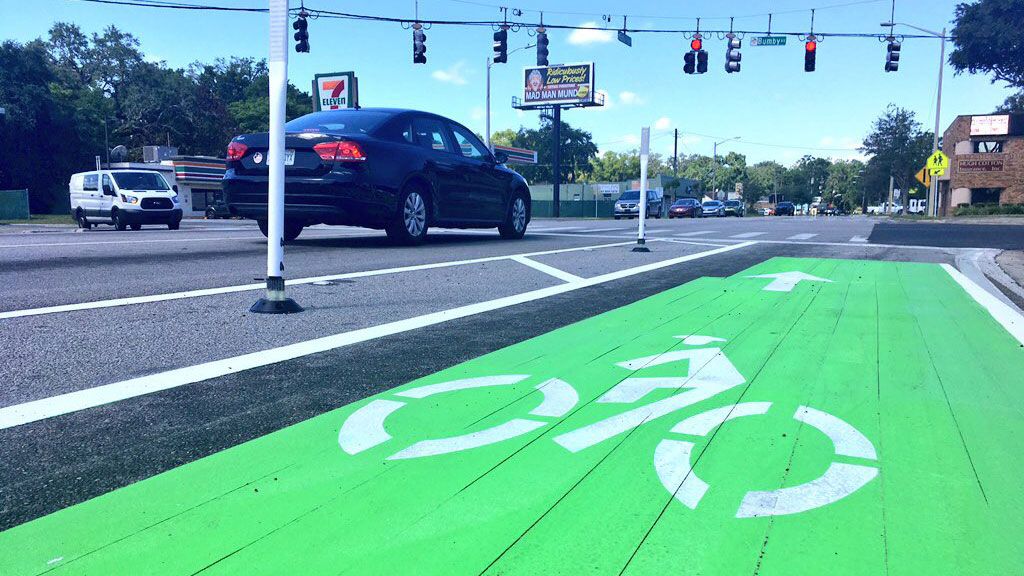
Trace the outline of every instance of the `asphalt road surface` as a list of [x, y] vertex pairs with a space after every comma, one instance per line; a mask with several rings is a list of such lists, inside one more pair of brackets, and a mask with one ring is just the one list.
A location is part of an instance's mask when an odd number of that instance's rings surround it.
[[[253, 315], [247, 309], [262, 293], [266, 243], [252, 222], [187, 220], [179, 231], [37, 230], [0, 234], [0, 349], [5, 350], [0, 401], [0, 530], [0, 573], [386, 573], [576, 573], [659, 573], [682, 568], [711, 574], [754, 573], [969, 573], [981, 556], [914, 549], [912, 534], [927, 533], [941, 546], [998, 550], [988, 572], [1020, 572], [1024, 548], [986, 527], [999, 524], [1007, 534], [1023, 527], [1012, 482], [1024, 465], [1009, 453], [1023, 427], [1020, 378], [995, 367], [1023, 364], [1024, 324], [977, 272], [956, 267], [981, 250], [1019, 246], [1021, 227], [885, 223], [862, 217], [648, 220], [647, 253], [635, 252], [636, 220], [536, 220], [522, 241], [502, 241], [494, 231], [433, 230], [422, 247], [393, 247], [380, 231], [314, 226], [285, 248], [289, 295], [306, 309], [298, 315]], [[680, 411], [718, 393], [732, 412], [680, 413], [685, 423], [654, 411], [603, 421], [622, 405], [657, 397]], [[737, 422], [738, 434], [702, 444], [725, 419], [781, 412], [773, 441], [751, 440], [760, 427]], [[714, 463], [745, 461], [752, 441], [765, 461], [730, 481]], [[763, 482], [784, 467], [781, 484], [804, 487], [745, 493], [738, 484]], [[672, 549], [672, 526], [682, 534], [702, 533], [682, 555]], [[691, 383], [655, 366], [687, 359]], [[596, 431], [552, 438], [542, 426]], [[592, 557], [562, 553], [587, 537]], [[682, 430], [690, 440], [643, 440]], [[962, 527], [954, 536], [940, 533], [946, 520]], [[614, 470], [642, 468], [632, 479]], [[519, 418], [504, 418], [526, 401]], [[593, 534], [604, 522], [617, 530]]]

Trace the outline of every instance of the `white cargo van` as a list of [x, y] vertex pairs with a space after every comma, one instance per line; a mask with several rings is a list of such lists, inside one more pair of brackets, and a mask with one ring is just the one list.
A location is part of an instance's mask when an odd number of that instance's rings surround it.
[[148, 170], [100, 170], [73, 174], [69, 183], [71, 213], [81, 228], [88, 229], [95, 225], [104, 224], [113, 225], [118, 230], [125, 230], [128, 226], [133, 230], [139, 230], [143, 224], [164, 224], [171, 230], [178, 230], [183, 213], [178, 199], [176, 187], [170, 187], [159, 172]]

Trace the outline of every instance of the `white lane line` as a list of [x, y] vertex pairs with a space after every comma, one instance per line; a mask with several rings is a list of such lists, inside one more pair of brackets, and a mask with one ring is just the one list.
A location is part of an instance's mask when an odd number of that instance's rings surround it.
[[549, 275], [566, 282], [574, 282], [582, 280], [582, 278], [554, 267], [542, 263], [523, 256], [513, 256], [510, 260], [523, 264], [536, 270]]
[[749, 232], [737, 234], [730, 236], [730, 238], [741, 239], [751, 238], [759, 236], [766, 234], [765, 232]]
[[422, 315], [415, 317], [233, 357], [154, 374], [42, 399], [0, 408], [0, 430], [123, 400], [281, 362], [350, 345], [541, 299], [754, 245], [756, 241], [737, 244], [652, 263], [536, 290]]
[[681, 237], [686, 237], [711, 234], [719, 232], [715, 230], [705, 230], [703, 231], [698, 231], [674, 234], [674, 236]]
[[701, 246], [725, 246], [733, 244], [731, 243], [720, 243], [697, 241], [690, 241], [678, 239], [665, 238], [659, 240], [670, 243], [679, 244]]
[[537, 231], [544, 232], [550, 232], [557, 231], [562, 232], [572, 230], [578, 230], [583, 229], [583, 227], [577, 226], [568, 226], [566, 227], [539, 228], [538, 227]]
[[[110, 245], [135, 244], [164, 243], [203, 242], [212, 242], [230, 240], [257, 240], [266, 241], [264, 236], [259, 234], [253, 235], [222, 237], [184, 238], [136, 239], [101, 241], [46, 243], [0, 244], [0, 249], [11, 248], [52, 247]], [[343, 237], [343, 234], [332, 233], [328, 235], [320, 234], [313, 237], [320, 238]]]
[[615, 231], [615, 232], [627, 230], [620, 227], [611, 227], [613, 228], [608, 228], [588, 229], [584, 231], [587, 233], [610, 232]]
[[[265, 287], [265, 282], [223, 287], [95, 301], [79, 303], [0, 312], [0, 320], [20, 317], [139, 304], [234, 293], [261, 289]], [[497, 261], [517, 256], [535, 256], [575, 251], [596, 249], [628, 245], [632, 242], [617, 242], [613, 243], [567, 248], [512, 255], [505, 255], [391, 268], [294, 279], [286, 281], [287, 285], [291, 286], [345, 279], [357, 278], [424, 270]]]
[[865, 237], [861, 236], [854, 236], [850, 238], [849, 242], [860, 243], [865, 243], [869, 240]]
[[977, 302], [990, 313], [992, 317], [1008, 331], [1020, 344], [1024, 347], [1024, 317], [1016, 310], [1003, 302], [985, 290], [957, 269], [949, 264], [941, 264], [948, 274]]
[[808, 240], [819, 235], [815, 233], [802, 233], [798, 234], [788, 237], [787, 236], [787, 240]]

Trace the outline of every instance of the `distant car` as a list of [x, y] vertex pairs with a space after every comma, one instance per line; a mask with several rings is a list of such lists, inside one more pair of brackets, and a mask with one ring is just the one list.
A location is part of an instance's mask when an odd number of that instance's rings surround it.
[[775, 215], [780, 216], [788, 215], [790, 216], [794, 216], [796, 211], [793, 202], [778, 202], [774, 210]]
[[726, 216], [724, 204], [720, 201], [713, 200], [709, 201], [702, 202], [702, 217], [722, 217]]
[[724, 202], [724, 212], [727, 216], [732, 215], [730, 216], [744, 217], [744, 206], [742, 202], [737, 200], [728, 200]]
[[675, 201], [669, 208], [668, 215], [669, 219], [687, 217], [694, 218], [701, 217], [703, 211], [700, 202], [694, 198], [683, 198]]
[[69, 196], [71, 213], [79, 227], [87, 230], [98, 224], [109, 224], [122, 231], [129, 227], [133, 230], [139, 230], [145, 224], [161, 224], [172, 230], [178, 230], [183, 215], [183, 211], [180, 205], [176, 186], [170, 187], [160, 172], [149, 170], [101, 170], [72, 174], [69, 184]]
[[[613, 215], [615, 219], [626, 218], [634, 218], [638, 217], [640, 210], [640, 194], [639, 190], [627, 190], [620, 195], [619, 199], [615, 202]], [[660, 193], [654, 190], [648, 190], [647, 194], [647, 212], [646, 217], [661, 218], [664, 212], [663, 197]]]
[[[528, 185], [522, 176], [502, 165], [508, 158], [501, 150], [493, 155], [473, 132], [457, 122], [435, 114], [403, 109], [367, 108], [320, 111], [299, 117], [285, 124], [285, 197], [283, 237], [287, 241], [295, 239], [304, 227], [316, 224], [349, 225], [385, 230], [390, 238], [405, 245], [423, 242], [429, 227], [470, 228], [497, 228], [502, 238], [522, 238], [530, 221], [531, 201]], [[223, 190], [231, 214], [256, 220], [265, 236], [268, 232], [268, 133], [238, 135], [229, 143]]]
[[769, 216], [774, 215], [774, 209], [767, 207], [762, 209], [762, 215], [765, 216]]
[[206, 219], [227, 219], [232, 217], [227, 204], [224, 200], [223, 193], [218, 191], [214, 196], [213, 200], [209, 203], [204, 213]]

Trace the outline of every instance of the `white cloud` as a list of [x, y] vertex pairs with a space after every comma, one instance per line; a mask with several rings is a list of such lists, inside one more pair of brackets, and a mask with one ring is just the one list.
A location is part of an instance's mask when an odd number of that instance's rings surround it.
[[440, 70], [435, 70], [430, 74], [434, 79], [442, 82], [460, 85], [464, 85], [468, 83], [463, 71], [466, 65], [465, 61], [460, 61], [455, 63], [446, 69]]
[[595, 107], [596, 110], [606, 110], [614, 106], [612, 95], [605, 89], [597, 89], [596, 92], [604, 96], [604, 105], [602, 106]]
[[644, 99], [634, 92], [630, 91], [622, 91], [619, 95], [619, 99], [623, 105], [641, 105], [646, 103]]
[[576, 45], [584, 45], [596, 43], [607, 43], [613, 41], [613, 32], [599, 28], [597, 22], [592, 21], [581, 24], [582, 29], [574, 29], [568, 37], [568, 43]]
[[471, 109], [470, 116], [472, 120], [477, 121], [483, 120], [485, 116], [485, 109], [481, 106], [476, 106]]
[[672, 125], [672, 120], [667, 117], [660, 117], [655, 121], [654, 126], [654, 130], [665, 130], [669, 129]]

